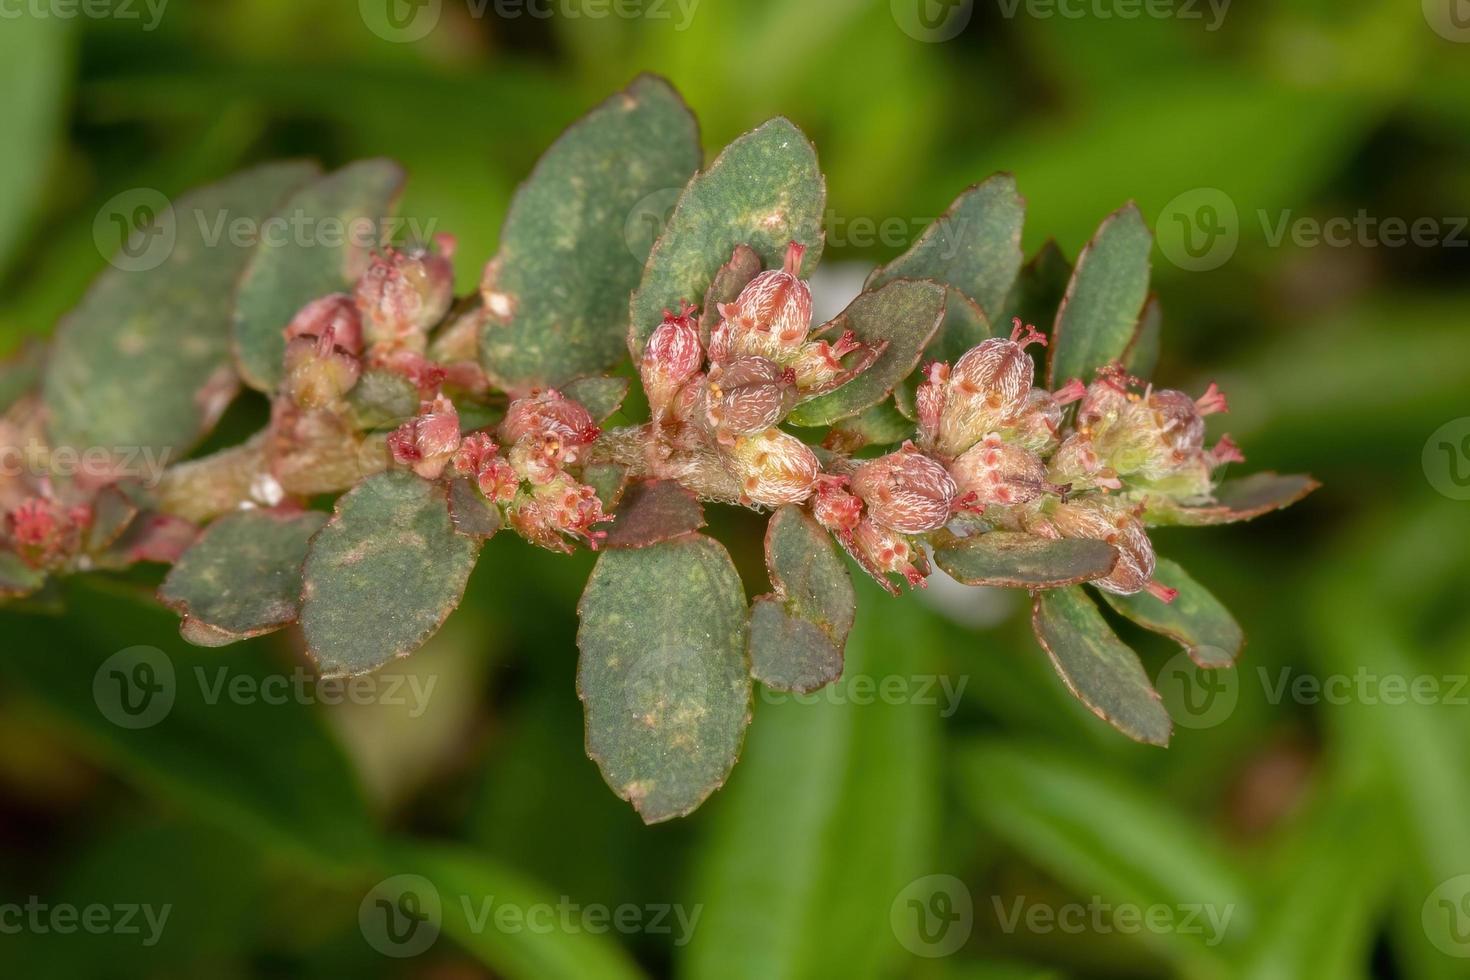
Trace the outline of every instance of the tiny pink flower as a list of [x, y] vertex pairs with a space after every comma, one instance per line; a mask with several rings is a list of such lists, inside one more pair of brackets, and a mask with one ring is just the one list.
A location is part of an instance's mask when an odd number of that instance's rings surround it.
[[919, 534], [942, 527], [949, 519], [952, 503], [957, 493], [956, 484], [944, 467], [908, 442], [899, 451], [860, 464], [852, 478], [852, 490], [864, 501], [871, 519], [902, 534]]
[[738, 482], [744, 499], [760, 506], [775, 507], [803, 502], [812, 493], [820, 468], [819, 462], [810, 447], [795, 437], [775, 427], [756, 434], [738, 437], [723, 458], [726, 469]]
[[686, 304], [677, 315], [665, 310], [664, 320], [650, 337], [639, 365], [640, 376], [654, 416], [659, 417], [666, 413], [676, 394], [700, 369], [704, 356], [697, 324], [697, 309]]

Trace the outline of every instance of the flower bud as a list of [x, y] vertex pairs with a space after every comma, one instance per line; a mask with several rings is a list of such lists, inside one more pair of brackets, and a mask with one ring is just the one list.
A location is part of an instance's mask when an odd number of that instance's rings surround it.
[[852, 477], [852, 490], [865, 502], [871, 519], [902, 534], [918, 534], [937, 529], [947, 522], [957, 489], [954, 481], [944, 467], [908, 442], [901, 449], [885, 456], [862, 463]]
[[1047, 476], [1053, 483], [1070, 486], [1074, 492], [1100, 488], [1112, 490], [1121, 489], [1122, 485], [1115, 472], [1105, 462], [1099, 454], [1090, 435], [1082, 430], [1068, 436], [1048, 461]]
[[862, 516], [862, 501], [844, 488], [848, 478], [823, 475], [819, 478], [812, 506], [813, 516], [825, 528], [845, 541], [850, 542]]
[[782, 269], [765, 271], [755, 276], [732, 303], [720, 305], [719, 311], [724, 320], [714, 329], [719, 335], [717, 344], [712, 339], [711, 360], [722, 360], [727, 356], [760, 355], [782, 363], [805, 342], [811, 326], [812, 300], [809, 285], [798, 277], [805, 246], [793, 242], [788, 245]]
[[517, 399], [511, 403], [498, 431], [502, 441], [508, 444], [514, 444], [525, 439], [555, 438], [573, 453], [567, 460], [572, 461], [575, 449], [593, 443], [601, 433], [601, 429], [584, 406], [553, 389]]
[[395, 461], [408, 466], [421, 477], [432, 480], [439, 477], [460, 445], [459, 417], [455, 406], [442, 395], [432, 401], [421, 404], [420, 416], [405, 423], [392, 433], [387, 440], [390, 453]]
[[362, 317], [364, 335], [371, 345], [388, 349], [406, 349], [423, 352], [427, 330], [444, 317], [452, 303], [453, 271], [447, 256], [425, 246], [413, 246], [403, 250], [390, 247], [375, 255], [356, 285], [355, 300]]
[[852, 553], [873, 577], [892, 592], [898, 592], [885, 578], [888, 573], [902, 574], [911, 587], [926, 587], [927, 563], [921, 552], [916, 551], [901, 534], [868, 518], [864, 518], [859, 523], [853, 536]]
[[64, 507], [56, 501], [39, 496], [32, 496], [22, 501], [5, 516], [5, 530], [13, 548], [24, 562], [35, 569], [53, 567], [76, 552], [80, 546], [82, 531], [91, 524], [92, 510], [85, 506]]
[[[802, 345], [790, 361], [799, 393], [803, 400], [835, 390], [869, 368], [886, 347], [886, 341], [877, 345], [869, 345], [859, 341], [853, 331], [847, 329], [835, 343], [822, 340]], [[842, 359], [855, 352], [862, 352], [850, 365], [844, 366]]]
[[321, 408], [334, 403], [355, 386], [361, 374], [361, 363], [357, 357], [334, 344], [334, 328], [328, 325], [320, 336], [300, 335], [290, 340], [287, 345], [284, 363], [284, 390], [296, 405], [305, 409]]
[[333, 293], [310, 302], [295, 315], [284, 332], [288, 342], [300, 337], [318, 338], [330, 333], [334, 344], [348, 354], [360, 355], [363, 350], [361, 320], [354, 298], [344, 293]]
[[654, 417], [665, 414], [677, 391], [698, 372], [703, 362], [704, 354], [697, 325], [697, 309], [686, 304], [678, 315], [665, 311], [663, 321], [649, 338], [639, 365], [640, 377]]
[[486, 498], [495, 503], [507, 503], [513, 498], [519, 486], [520, 481], [511, 464], [498, 454], [498, 447], [486, 433], [478, 432], [465, 437], [453, 458], [453, 464], [456, 472], [475, 481], [480, 491]]
[[812, 450], [797, 438], [775, 427], [763, 432], [738, 438], [723, 457], [725, 468], [739, 483], [745, 500], [761, 506], [775, 507], [802, 502], [810, 495], [820, 469], [820, 464]]
[[1142, 523], [1128, 511], [1109, 509], [1094, 502], [1060, 503], [1048, 515], [1052, 525], [1062, 537], [1100, 540], [1114, 546], [1120, 555], [1111, 574], [1090, 583], [1101, 589], [1118, 594], [1130, 595], [1146, 590], [1166, 602], [1172, 601], [1177, 592], [1152, 581], [1156, 560], [1154, 551]]
[[592, 487], [582, 484], [561, 473], [555, 480], [533, 488], [530, 494], [520, 496], [511, 506], [509, 514], [512, 528], [532, 543], [550, 550], [567, 553], [572, 550], [563, 535], [582, 539], [595, 551], [606, 536], [606, 531], [592, 530], [592, 526], [610, 519], [602, 513], [600, 501]]
[[991, 434], [956, 459], [949, 468], [966, 508], [982, 508], [992, 505], [1008, 506], [1032, 502], [1048, 492], [1061, 492], [1062, 488], [1048, 481], [1045, 466], [1036, 454], [1022, 447], [1004, 442], [998, 434]]
[[731, 442], [733, 436], [753, 434], [777, 425], [793, 407], [796, 397], [794, 373], [761, 356], [743, 355], [713, 366], [704, 389], [704, 423], [723, 442]]

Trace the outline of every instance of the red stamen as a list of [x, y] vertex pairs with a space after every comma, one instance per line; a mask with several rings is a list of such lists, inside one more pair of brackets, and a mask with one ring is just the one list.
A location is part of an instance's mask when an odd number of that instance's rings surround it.
[[1144, 588], [1147, 592], [1167, 604], [1172, 603], [1178, 595], [1178, 590], [1173, 588], [1167, 587], [1155, 580], [1150, 580]]
[[1229, 412], [1227, 399], [1215, 383], [1211, 382], [1206, 391], [1195, 403], [1200, 416], [1206, 415]]
[[792, 240], [788, 245], [784, 258], [783, 266], [785, 273], [794, 277], [798, 275], [806, 247]]
[[1048, 340], [1045, 335], [1038, 331], [1034, 325], [1024, 324], [1019, 317], [1014, 317], [1010, 340], [1020, 344], [1023, 348], [1031, 344], [1036, 343], [1044, 347], [1048, 345]]

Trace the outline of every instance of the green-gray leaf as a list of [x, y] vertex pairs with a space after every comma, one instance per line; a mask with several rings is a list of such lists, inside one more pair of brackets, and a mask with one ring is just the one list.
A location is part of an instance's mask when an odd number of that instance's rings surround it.
[[1126, 596], [1102, 592], [1102, 597], [1118, 612], [1139, 625], [1178, 641], [1199, 667], [1222, 668], [1232, 666], [1244, 643], [1243, 632], [1226, 607], [1176, 563], [1160, 556], [1157, 561], [1154, 579], [1163, 585], [1178, 590], [1175, 599], [1168, 604], [1145, 592]]
[[378, 668], [394, 658], [409, 655], [435, 633], [460, 600], [478, 552], [479, 543], [454, 531], [443, 485], [425, 481], [407, 472], [386, 472], [369, 478], [338, 500], [333, 517], [313, 539], [305, 562], [301, 620], [309, 651], [322, 676], [358, 675]]
[[1021, 236], [1026, 201], [1017, 193], [1014, 176], [999, 173], [963, 192], [939, 219], [926, 229], [906, 253], [872, 273], [865, 288], [870, 290], [897, 278], [932, 279], [954, 286], [979, 305], [989, 319], [999, 315], [1022, 265]]
[[260, 510], [230, 514], [212, 523], [172, 568], [159, 590], [159, 599], [182, 616], [181, 631], [185, 639], [202, 646], [219, 646], [275, 631], [295, 621], [299, 613], [302, 584], [301, 568], [310, 539], [326, 521], [326, 514], [309, 511], [292, 514]]
[[[147, 227], [134, 233], [130, 246], [95, 281], [79, 305], [60, 322], [42, 382], [53, 443], [59, 446], [124, 448], [145, 447], [178, 460], [216, 420], [238, 387], [228, 354], [232, 292], [251, 251], [230, 239], [229, 226], [237, 220], [258, 224], [316, 171], [306, 163], [285, 163], [259, 167], [183, 195]], [[155, 248], [167, 252], [155, 266]]]
[[1089, 380], [1096, 369], [1122, 360], [1136, 332], [1148, 293], [1149, 261], [1153, 238], [1136, 205], [1130, 203], [1104, 220], [1096, 234], [1080, 254], [1052, 331], [1047, 378], [1049, 388], [1074, 378]]
[[1146, 380], [1154, 374], [1160, 354], [1162, 323], [1162, 312], [1157, 294], [1151, 294], [1146, 302], [1133, 336], [1123, 356], [1123, 365], [1129, 374]]
[[284, 329], [298, 311], [310, 301], [330, 293], [348, 290], [365, 266], [371, 250], [384, 242], [385, 220], [391, 213], [404, 183], [404, 173], [397, 163], [384, 159], [371, 159], [354, 162], [301, 188], [275, 214], [289, 231], [262, 235], [246, 269], [235, 298], [234, 321], [234, 350], [241, 377], [251, 386], [265, 392], [273, 391], [280, 377], [285, 348]]
[[766, 563], [774, 593], [758, 597], [752, 605], [749, 644], [752, 675], [766, 686], [779, 690], [809, 693], [837, 679], [842, 673], [843, 651], [855, 612], [855, 594], [845, 563], [830, 536], [801, 508], [791, 505], [778, 510], [770, 520], [765, 541]]
[[693, 812], [724, 781], [735, 762], [749, 717], [751, 684], [745, 657], [746, 607], [742, 584], [725, 549], [710, 538], [692, 534], [638, 550], [608, 550], [599, 557], [580, 603], [578, 692], [585, 705], [587, 750], [616, 794], [632, 803], [647, 824]]
[[991, 531], [967, 538], [936, 544], [934, 554], [935, 563], [953, 578], [966, 585], [1011, 588], [1046, 589], [1076, 584], [1105, 576], [1111, 572], [1118, 558], [1117, 550], [1105, 542], [1087, 539], [1049, 539], [1021, 532]]
[[821, 426], [858, 413], [883, 400], [914, 370], [938, 328], [945, 311], [946, 288], [936, 283], [918, 280], [895, 280], [872, 292], [861, 293], [839, 316], [822, 329], [835, 337], [848, 329], [869, 346], [886, 342], [886, 348], [866, 370], [836, 390], [798, 405], [787, 419], [796, 426]]
[[695, 303], [703, 298], [718, 272], [742, 242], [752, 248], [769, 268], [781, 265], [787, 245], [793, 241], [808, 247], [802, 267], [808, 276], [819, 261], [823, 242], [822, 224], [826, 192], [814, 149], [804, 134], [788, 119], [777, 117], [731, 142], [709, 167], [689, 182], [648, 258], [641, 281], [630, 302], [629, 349], [636, 363], [641, 357], [646, 340], [661, 321], [663, 309], [676, 309], [684, 299]]
[[1033, 608], [1033, 630], [1068, 689], [1096, 715], [1136, 741], [1163, 746], [1168, 744], [1173, 725], [1136, 654], [1117, 638], [1096, 607], [1077, 585], [1038, 593]]
[[480, 362], [500, 387], [519, 393], [609, 368], [620, 360], [628, 324], [626, 298], [638, 283], [646, 255], [636, 250], [626, 225], [647, 199], [662, 192], [672, 197], [694, 174], [702, 159], [697, 124], [678, 94], [661, 78], [643, 74], [567, 130], [541, 158], [530, 178], [517, 191], [502, 231], [500, 250], [485, 278], [486, 316], [480, 339]]
[[1072, 273], [1072, 266], [1053, 239], [1048, 239], [1033, 258], [1023, 266], [1004, 305], [1004, 315], [994, 319], [1003, 326], [1009, 324], [1013, 318], [1019, 318], [1025, 323], [1041, 326], [1053, 323]]
[[1300, 501], [1321, 485], [1307, 475], [1284, 475], [1266, 471], [1235, 480], [1225, 480], [1216, 489], [1214, 503], [1199, 505], [1183, 505], [1165, 496], [1151, 496], [1147, 498], [1143, 517], [1146, 524], [1153, 526], [1168, 525], [1203, 526], [1225, 524], [1251, 520]]

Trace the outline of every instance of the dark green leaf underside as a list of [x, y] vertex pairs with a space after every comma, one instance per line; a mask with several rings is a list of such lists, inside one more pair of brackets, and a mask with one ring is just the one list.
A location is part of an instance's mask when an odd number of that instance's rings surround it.
[[1102, 592], [1102, 597], [1119, 613], [1141, 626], [1176, 640], [1200, 667], [1223, 668], [1233, 664], [1244, 643], [1244, 634], [1225, 606], [1175, 562], [1159, 557], [1154, 576], [1155, 580], [1179, 592], [1172, 603], [1165, 603], [1146, 592], [1128, 596]]
[[1036, 589], [1057, 588], [1103, 577], [1111, 572], [1118, 558], [1117, 550], [1104, 542], [1087, 539], [1048, 539], [1020, 532], [993, 531], [934, 548], [935, 563], [950, 576], [967, 585]]
[[1225, 480], [1215, 490], [1215, 503], [1193, 506], [1181, 505], [1166, 497], [1152, 497], [1147, 500], [1144, 518], [1149, 525], [1207, 526], [1247, 521], [1298, 502], [1320, 486], [1316, 480], [1307, 475], [1283, 475], [1272, 472], [1261, 472], [1236, 480]]
[[1067, 688], [1099, 717], [1136, 741], [1163, 746], [1168, 744], [1173, 724], [1135, 653], [1117, 638], [1095, 605], [1078, 586], [1042, 591], [1034, 598], [1033, 629]]
[[1140, 317], [1148, 295], [1149, 261], [1153, 238], [1136, 206], [1130, 204], [1109, 216], [1080, 255], [1052, 332], [1047, 379], [1050, 388], [1077, 377], [1087, 382], [1098, 368], [1122, 360], [1138, 328]]
[[624, 492], [605, 541], [608, 548], [640, 548], [683, 535], [703, 527], [705, 522], [702, 506], [695, 495], [675, 482], [663, 480], [640, 480], [629, 485]]

